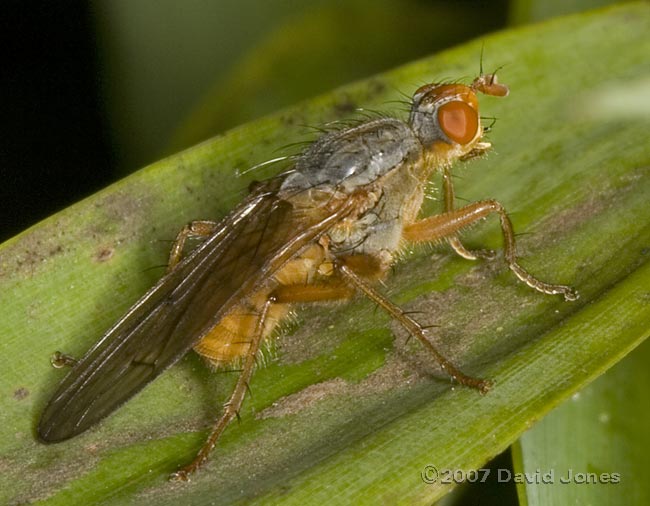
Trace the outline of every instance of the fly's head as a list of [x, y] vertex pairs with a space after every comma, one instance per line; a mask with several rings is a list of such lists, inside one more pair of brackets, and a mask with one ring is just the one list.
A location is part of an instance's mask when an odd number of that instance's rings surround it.
[[455, 84], [427, 84], [415, 91], [409, 122], [415, 133], [431, 155], [435, 157], [440, 164], [446, 165], [458, 159], [470, 158], [479, 155], [490, 148], [490, 143], [481, 141], [483, 133], [480, 119], [477, 92], [493, 96], [507, 96], [509, 89], [498, 82], [495, 74], [485, 74], [476, 78], [471, 85]]

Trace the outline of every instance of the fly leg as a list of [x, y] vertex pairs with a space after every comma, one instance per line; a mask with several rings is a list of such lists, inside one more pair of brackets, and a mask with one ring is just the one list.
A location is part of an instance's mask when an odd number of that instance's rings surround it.
[[[183, 250], [186, 240], [190, 237], [206, 237], [212, 234], [218, 224], [211, 221], [193, 221], [183, 227], [177, 236], [170, 252], [167, 269], [167, 272], [172, 271], [181, 259]], [[51, 364], [55, 368], [73, 367], [79, 360], [57, 350], [52, 356], [50, 360]]]
[[170, 480], [183, 481], [189, 481], [191, 475], [207, 462], [210, 453], [214, 448], [218, 439], [232, 420], [237, 416], [242, 405], [251, 378], [255, 367], [257, 354], [264, 336], [264, 329], [270, 306], [276, 302], [273, 297], [269, 297], [263, 306], [257, 322], [255, 331], [244, 359], [241, 372], [234, 389], [229, 399], [224, 405], [224, 412], [214, 425], [208, 438], [192, 462], [178, 470], [170, 476]]
[[[457, 254], [462, 257], [469, 260], [476, 260], [480, 258], [489, 260], [495, 258], [496, 252], [488, 249], [474, 250], [468, 250], [462, 243], [457, 234], [455, 234], [448, 237], [447, 241]], [[455, 198], [452, 177], [449, 168], [445, 168], [443, 174], [443, 184], [444, 204], [445, 214], [454, 211], [454, 202]]]
[[[181, 259], [183, 250], [186, 240], [190, 237], [207, 237], [214, 231], [218, 224], [211, 221], [193, 221], [183, 227], [177, 236], [170, 252], [167, 269], [167, 272], [172, 271]], [[55, 368], [73, 367], [79, 360], [58, 350], [50, 358], [51, 365]]]
[[182, 228], [178, 233], [170, 252], [168, 261], [167, 272], [171, 272], [180, 261], [182, 257], [183, 250], [187, 239], [191, 237], [207, 237], [212, 234], [218, 225], [218, 223], [216, 222], [204, 220], [197, 220], [189, 223]]
[[274, 304], [283, 304], [339, 300], [352, 297], [355, 291], [346, 285], [340, 280], [336, 280], [327, 284], [304, 284], [282, 285], [273, 290], [264, 304], [257, 320], [255, 332], [245, 356], [241, 372], [232, 394], [224, 406], [224, 412], [214, 425], [208, 438], [193, 461], [170, 476], [171, 480], [189, 481], [190, 475], [199, 469], [207, 460], [217, 441], [232, 419], [237, 416], [243, 402], [248, 385], [254, 369], [256, 357], [265, 334], [266, 321], [269, 313], [269, 308]]
[[495, 200], [483, 200], [440, 215], [435, 215], [416, 222], [405, 227], [403, 234], [403, 238], [411, 242], [428, 242], [455, 236], [454, 235], [460, 230], [477, 222], [493, 213], [497, 213], [499, 215], [504, 242], [504, 256], [510, 270], [514, 272], [518, 279], [537, 291], [547, 294], [562, 294], [567, 301], [576, 300], [579, 296], [576, 290], [568, 286], [543, 282], [535, 277], [520, 266], [517, 260], [515, 240], [512, 224], [503, 206]]
[[302, 303], [348, 299], [354, 296], [355, 292], [360, 291], [383, 309], [392, 317], [398, 321], [410, 334], [418, 339], [440, 365], [444, 371], [460, 384], [477, 389], [482, 393], [488, 392], [490, 385], [489, 381], [468, 376], [457, 368], [434, 347], [426, 337], [424, 329], [421, 325], [384, 296], [369, 285], [366, 279], [372, 279], [380, 276], [382, 269], [376, 259], [363, 255], [354, 255], [334, 262], [334, 278], [326, 284], [280, 286], [273, 291], [273, 297], [279, 303]]
[[[486, 393], [492, 384], [487, 380], [468, 376], [456, 367], [434, 347], [427, 338], [423, 327], [400, 308], [371, 286], [343, 259], [335, 265], [337, 272], [348, 284], [361, 292], [385, 311], [408, 331], [410, 335], [418, 339], [444, 371], [460, 384], [478, 390], [482, 393]], [[360, 258], [358, 256], [355, 263], [359, 263]]]
[[50, 360], [52, 366], [57, 369], [67, 367], [73, 367], [79, 361], [72, 356], [59, 351], [55, 351]]

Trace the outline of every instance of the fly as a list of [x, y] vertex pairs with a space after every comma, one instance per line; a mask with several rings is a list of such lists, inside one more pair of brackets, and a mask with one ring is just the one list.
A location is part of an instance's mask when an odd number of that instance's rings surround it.
[[[499, 215], [504, 244], [504, 260], [518, 279], [540, 293], [561, 295], [568, 301], [577, 299], [578, 292], [567, 286], [543, 282], [526, 271], [517, 261], [513, 227], [503, 206], [495, 200], [482, 200], [456, 209], [451, 174], [452, 162], [480, 156], [491, 147], [483, 138], [477, 95], [507, 96], [508, 88], [498, 82], [495, 74], [481, 75], [469, 85], [455, 83], [427, 84], [414, 92], [408, 122], [385, 116], [321, 136], [297, 157], [290, 171], [252, 186], [249, 195], [221, 222], [193, 221], [180, 231], [171, 250], [166, 274], [78, 361], [58, 357], [61, 363], [73, 366], [43, 412], [37, 431], [41, 440], [50, 444], [71, 438], [103, 419], [192, 349], [217, 368], [238, 363], [241, 372], [231, 395], [196, 458], [173, 474], [172, 479], [186, 480], [205, 463], [222, 433], [239, 412], [261, 347], [293, 304], [346, 300], [360, 293], [369, 298], [417, 338], [450, 377], [462, 385], [487, 393], [491, 382], [464, 374], [430, 343], [422, 326], [375, 288], [376, 282], [385, 278], [400, 250], [410, 244], [446, 240], [457, 254], [469, 260], [491, 256], [492, 252], [468, 250], [460, 241], [458, 232], [490, 215]], [[434, 171], [442, 174], [444, 213], [418, 219], [427, 183]], [[184, 243], [192, 236], [205, 239], [197, 248], [183, 258]]]

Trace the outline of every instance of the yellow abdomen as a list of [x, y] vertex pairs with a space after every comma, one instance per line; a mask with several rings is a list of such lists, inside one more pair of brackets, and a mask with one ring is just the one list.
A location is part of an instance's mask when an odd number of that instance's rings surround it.
[[[325, 261], [325, 254], [322, 246], [318, 244], [313, 244], [299, 256], [290, 261], [277, 272], [265, 287], [244, 300], [225, 316], [218, 323], [193, 349], [216, 367], [236, 365], [239, 360], [247, 354], [252, 336], [257, 330], [259, 315], [270, 294], [276, 286], [303, 285], [312, 284], [318, 273], [319, 266]], [[269, 309], [262, 331], [263, 339], [267, 339], [289, 311], [289, 304], [273, 304]]]

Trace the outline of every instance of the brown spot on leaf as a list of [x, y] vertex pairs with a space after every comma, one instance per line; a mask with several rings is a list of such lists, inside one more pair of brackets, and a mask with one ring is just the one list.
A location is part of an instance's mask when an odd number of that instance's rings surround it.
[[344, 395], [359, 397], [380, 393], [400, 386], [409, 385], [417, 381], [421, 376], [408, 363], [395, 354], [390, 354], [387, 359], [385, 364], [358, 383], [348, 382], [340, 378], [336, 378], [323, 382], [311, 385], [295, 393], [279, 399], [271, 406], [258, 413], [256, 418], [260, 419], [280, 417], [297, 413], [308, 408], [327, 397], [335, 395]]
[[94, 260], [98, 262], [105, 262], [111, 259], [114, 255], [115, 249], [111, 247], [103, 247], [96, 251], [94, 256]]
[[20, 387], [14, 391], [13, 396], [16, 400], [22, 400], [28, 397], [30, 393], [28, 389], [24, 387]]

